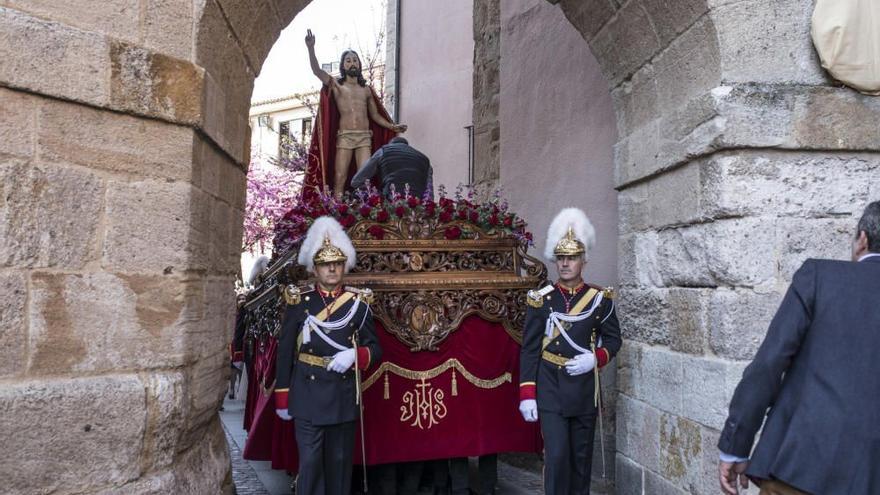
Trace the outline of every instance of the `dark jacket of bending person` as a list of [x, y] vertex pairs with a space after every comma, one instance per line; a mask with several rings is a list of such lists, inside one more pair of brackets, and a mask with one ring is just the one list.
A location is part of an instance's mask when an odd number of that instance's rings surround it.
[[433, 171], [428, 157], [408, 144], [406, 139], [398, 136], [394, 138], [386, 145], [378, 149], [356, 174], [351, 181], [352, 189], [363, 187], [368, 179], [375, 187], [381, 188], [384, 196], [389, 198], [393, 184], [396, 192], [403, 194], [408, 183], [411, 196], [421, 198], [427, 189], [429, 197], [433, 199]]

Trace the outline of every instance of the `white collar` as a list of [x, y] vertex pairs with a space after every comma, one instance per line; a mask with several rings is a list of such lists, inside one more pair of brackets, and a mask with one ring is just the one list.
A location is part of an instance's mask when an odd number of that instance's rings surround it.
[[864, 255], [858, 259], [858, 262], [860, 262], [864, 260], [872, 257], [876, 257], [880, 256], [880, 253], [871, 253]]

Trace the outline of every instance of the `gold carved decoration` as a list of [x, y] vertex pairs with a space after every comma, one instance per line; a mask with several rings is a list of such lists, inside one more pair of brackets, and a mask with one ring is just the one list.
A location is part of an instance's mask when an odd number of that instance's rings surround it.
[[[509, 334], [519, 343], [524, 323], [527, 291], [540, 286], [546, 279], [547, 270], [543, 263], [527, 254], [525, 243], [502, 230], [486, 230], [466, 221], [441, 222], [436, 218], [414, 220], [406, 217], [383, 223], [363, 220], [347, 230], [357, 252], [357, 266], [346, 276], [345, 285], [369, 288], [375, 293], [375, 302], [372, 306], [374, 317], [380, 321], [385, 329], [413, 351], [434, 351], [469, 315], [477, 315], [486, 320], [501, 323]], [[446, 240], [446, 230], [454, 226], [464, 232], [463, 239]], [[383, 239], [375, 239], [370, 229], [378, 226], [383, 232]]]
[[422, 429], [429, 429], [446, 417], [448, 409], [445, 403], [445, 392], [440, 388], [436, 388], [428, 381], [452, 369], [451, 396], [458, 396], [456, 372], [460, 373], [468, 382], [479, 388], [491, 389], [512, 381], [511, 373], [507, 372], [494, 379], [489, 380], [478, 378], [465, 368], [457, 358], [451, 358], [438, 366], [427, 370], [419, 371], [407, 369], [390, 362], [383, 362], [379, 367], [362, 385], [362, 390], [366, 391], [380, 379], [384, 377], [384, 399], [389, 399], [389, 390], [388, 373], [412, 380], [417, 380], [412, 389], [403, 393], [400, 409], [401, 413], [400, 422], [409, 422], [410, 426]]

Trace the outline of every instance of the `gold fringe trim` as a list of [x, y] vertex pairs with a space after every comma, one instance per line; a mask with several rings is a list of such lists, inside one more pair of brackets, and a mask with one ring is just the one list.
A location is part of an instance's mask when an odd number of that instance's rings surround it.
[[362, 388], [364, 392], [377, 381], [384, 376], [385, 380], [384, 398], [389, 398], [388, 389], [387, 373], [392, 373], [398, 376], [412, 380], [430, 380], [451, 369], [453, 370], [453, 395], [457, 395], [457, 384], [455, 370], [459, 373], [469, 382], [478, 388], [489, 389], [496, 388], [504, 383], [512, 382], [512, 373], [506, 372], [494, 379], [487, 380], [476, 377], [463, 366], [458, 359], [453, 358], [432, 369], [421, 371], [410, 370], [389, 362], [383, 362], [372, 375], [363, 382]]

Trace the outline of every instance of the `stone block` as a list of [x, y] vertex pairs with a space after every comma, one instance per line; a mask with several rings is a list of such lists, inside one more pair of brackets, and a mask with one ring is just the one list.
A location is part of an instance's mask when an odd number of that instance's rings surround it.
[[22, 92], [0, 88], [0, 158], [7, 157], [31, 157], [34, 152], [36, 128], [36, 99]]
[[255, 20], [244, 35], [239, 38], [242, 42], [242, 48], [249, 61], [254, 74], [259, 75], [263, 63], [286, 24], [282, 24], [275, 15], [275, 8], [270, 0], [264, 0], [256, 5], [250, 6], [253, 10], [246, 12], [246, 16]]
[[49, 0], [8, 0], [7, 5], [18, 10], [32, 14], [36, 17], [47, 19], [86, 31], [104, 34], [115, 38], [133, 41], [138, 41], [139, 25], [139, 0], [122, 0], [96, 3], [89, 0], [71, 0], [60, 2]]
[[590, 46], [597, 59], [608, 82], [610, 88], [615, 88], [623, 81], [628, 78], [653, 57], [662, 47], [648, 14], [643, 7], [643, 2], [626, 2], [613, 18], [602, 27], [591, 41]]
[[730, 383], [733, 371], [730, 362], [712, 358], [683, 356], [684, 385], [683, 396], [683, 416], [692, 421], [711, 428], [720, 428], [723, 424], [728, 412], [728, 405], [731, 398], [727, 391], [731, 389]]
[[628, 286], [651, 287], [658, 287], [663, 286], [657, 256], [658, 245], [657, 234], [653, 232], [642, 233], [623, 235], [619, 238], [618, 247], [618, 279], [622, 285]]
[[618, 136], [626, 136], [636, 129], [657, 118], [658, 93], [656, 76], [653, 65], [649, 64], [639, 69], [631, 78], [612, 90], [611, 94], [617, 118]]
[[627, 137], [621, 137], [614, 147], [615, 159], [615, 187], [622, 189], [631, 183], [639, 179], [645, 178], [669, 167], [669, 162], [660, 161], [661, 145], [660, 129], [658, 120], [654, 120], [634, 130]]
[[70, 168], [12, 163], [8, 165], [0, 164], [0, 243], [0, 266], [11, 266], [40, 268], [51, 267], [65, 269], [79, 269], [97, 257], [95, 246], [103, 203], [105, 185], [101, 179], [86, 171]]
[[54, 101], [46, 101], [41, 104], [39, 116], [38, 150], [42, 161], [69, 163], [120, 174], [126, 177], [130, 175], [187, 181], [192, 179], [192, 143], [194, 131], [190, 128], [95, 109], [79, 105]]
[[785, 146], [790, 142], [795, 98], [794, 93], [778, 85], [737, 84], [717, 87], [713, 92], [719, 112], [724, 115], [725, 123], [723, 135], [719, 139], [719, 147], [726, 148], [760, 147], [764, 148]]
[[[693, 98], [703, 95], [720, 84], [720, 60], [717, 34], [708, 15], [695, 23], [673, 41], [652, 62], [656, 76], [658, 110], [662, 115], [679, 109]], [[690, 0], [689, 2], [675, 2], [676, 7], [683, 3], [690, 3], [685, 7], [690, 13], [701, 10], [699, 4], [705, 9], [705, 1]], [[655, 0], [646, 3], [645, 8], [670, 5], [667, 1]], [[655, 24], [656, 29], [661, 29]]]
[[667, 345], [669, 340], [669, 309], [667, 299], [667, 291], [663, 289], [645, 289], [626, 287], [622, 287], [618, 292], [616, 300], [617, 312], [624, 338], [655, 345]]
[[665, 414], [660, 417], [659, 455], [660, 459], [660, 483], [657, 488], [649, 489], [652, 483], [646, 478], [646, 492], [653, 493], [679, 493], [676, 491], [670, 492], [664, 485], [668, 483], [677, 490], [681, 487], [685, 488], [685, 493], [698, 493], [701, 486], [702, 446], [701, 426], [680, 416]]
[[624, 456], [641, 467], [658, 471], [661, 461], [658, 446], [660, 435], [660, 420], [662, 413], [655, 408], [641, 401], [633, 399], [624, 395], [619, 395], [617, 403], [618, 416], [616, 444], [618, 453]]
[[[205, 68], [204, 97], [205, 101], [203, 114], [204, 130], [215, 142], [239, 163], [247, 163], [248, 157], [244, 156], [243, 138], [247, 123], [247, 117], [253, 85], [254, 74], [248, 65], [241, 47], [229, 27], [218, 4], [212, 0], [208, 0], [196, 8], [202, 10], [196, 42], [196, 63]], [[242, 117], [246, 122], [238, 122]]]
[[142, 465], [147, 466], [149, 470], [167, 468], [173, 464], [178, 451], [177, 447], [178, 441], [183, 429], [186, 403], [188, 399], [184, 394], [185, 388], [185, 375], [181, 372], [171, 372], [169, 373], [152, 373], [144, 377], [146, 392], [146, 429], [142, 454]]
[[62, 98], [86, 102], [97, 105], [108, 104], [110, 91], [108, 44], [104, 36], [36, 18], [16, 10], [0, 7], [0, 57], [4, 62], [0, 66], [0, 81], [7, 85]]
[[[32, 493], [37, 486], [41, 492], [85, 493], [101, 486], [122, 485], [140, 476], [139, 454], [144, 433], [144, 386], [136, 375], [112, 375], [72, 379], [56, 379], [9, 383], [0, 388], [0, 408], [3, 412], [0, 422], [0, 438], [15, 439], [15, 448], [0, 450], [0, 476], [4, 481], [4, 489], [12, 493]], [[47, 436], [47, 427], [50, 423], [53, 432], [64, 433]]]
[[208, 260], [199, 256], [201, 252], [190, 249], [190, 237], [195, 227], [194, 220], [200, 217], [192, 215], [198, 211], [193, 204], [195, 190], [189, 184], [148, 181], [126, 183], [113, 181], [108, 184], [106, 211], [106, 233], [103, 246], [103, 263], [105, 267], [116, 271], [157, 274], [167, 271], [179, 273], [188, 269], [204, 269]]
[[820, 85], [828, 81], [822, 70], [811, 41], [810, 22], [813, 7], [812, 3], [795, 0], [783, 0], [772, 2], [757, 0], [746, 0], [723, 5], [711, 10], [710, 15], [718, 35], [723, 70], [722, 79], [731, 82], [766, 83], [793, 83], [809, 85]]
[[190, 449], [181, 453], [173, 466], [174, 484], [176, 493], [198, 493], [228, 495], [233, 495], [231, 464], [225, 435], [219, 417], [215, 412], [211, 420], [203, 429], [199, 430], [199, 441]]
[[695, 227], [699, 230], [705, 230], [701, 237], [709, 269], [716, 284], [725, 285], [755, 287], [775, 284], [776, 260], [767, 254], [767, 249], [775, 243], [776, 223], [772, 218], [752, 217], [740, 219], [719, 220], [703, 227]]
[[103, 272], [81, 275], [37, 272], [31, 276], [29, 359], [28, 374], [33, 375], [51, 375], [67, 373], [100, 372], [127, 369], [144, 370], [182, 365], [187, 352], [187, 336], [177, 324], [184, 305], [184, 285], [172, 278], [161, 276], [116, 276]]
[[617, 8], [610, 0], [561, 0], [557, 3], [569, 21], [581, 34], [585, 40], [590, 41], [599, 31], [613, 16]]
[[[688, 492], [678, 487], [677, 484], [671, 482], [662, 476], [652, 471], [645, 471], [644, 486], [644, 494], [659, 495], [686, 495]], [[689, 492], [693, 494], [697, 492]]]
[[222, 329], [209, 329], [209, 335], [214, 337], [214, 352], [209, 354], [209, 349], [189, 348], [195, 356], [203, 356], [187, 370], [185, 397], [190, 398], [185, 408], [184, 431], [179, 440], [178, 447], [181, 451], [190, 449], [203, 442], [205, 429], [211, 426], [212, 421], [218, 421], [217, 410], [221, 404], [228, 385], [228, 353], [225, 342], [221, 338], [223, 334]]
[[786, 218], [778, 221], [779, 227], [778, 244], [775, 251], [779, 254], [779, 275], [782, 280], [789, 282], [797, 269], [809, 258], [822, 258], [844, 260], [849, 260], [851, 256], [851, 245], [857, 226], [860, 214], [854, 212], [855, 216], [848, 218], [834, 218], [812, 219]]
[[666, 46], [698, 21], [708, 11], [707, 0], [689, 0], [674, 2], [670, 2], [663, 0], [646, 0], [641, 3], [650, 18], [659, 39], [660, 46]]
[[311, 0], [272, 0], [280, 22], [282, 25], [287, 26], [302, 9], [309, 4]]
[[618, 356], [618, 377], [621, 392], [663, 411], [668, 413], [679, 414], [682, 408], [683, 374], [683, 359], [681, 354], [671, 352], [663, 348], [650, 346], [630, 341], [622, 349]]
[[702, 219], [700, 207], [701, 197], [701, 176], [699, 164], [689, 164], [661, 174], [648, 183], [648, 220], [652, 227], [661, 227], [691, 223]]
[[24, 368], [26, 361], [28, 326], [26, 318], [26, 309], [28, 294], [26, 276], [19, 272], [0, 272], [0, 340], [4, 343], [0, 350], [0, 377], [14, 376], [20, 373]]
[[876, 150], [880, 149], [880, 134], [873, 123], [880, 117], [880, 100], [843, 88], [811, 88], [795, 97], [792, 136], [794, 146], [812, 149], [827, 149]]
[[869, 190], [880, 171], [880, 159], [866, 154], [822, 154], [767, 150], [761, 151], [718, 154], [707, 161], [704, 170], [706, 188], [703, 203], [706, 215], [711, 217], [728, 216], [769, 215], [804, 217], [831, 217], [860, 216], [859, 206], [870, 196]]
[[708, 251], [714, 248], [715, 239], [711, 238], [707, 228], [701, 224], [696, 226], [664, 230], [659, 233], [658, 238], [659, 251], [658, 256], [658, 263], [663, 285], [668, 286], [711, 287], [717, 285], [709, 264], [709, 255]]
[[644, 468], [640, 465], [618, 452], [615, 459], [616, 463], [615, 469], [616, 473], [615, 484], [615, 493], [618, 495], [644, 495], [642, 480], [644, 476]]
[[750, 290], [719, 289], [713, 291], [710, 302], [709, 317], [712, 326], [710, 333], [710, 345], [714, 353], [721, 357], [737, 360], [751, 360], [763, 340], [770, 322], [782, 298], [781, 294], [773, 292], [761, 293]]
[[190, 62], [178, 59], [131, 44], [113, 40], [110, 47], [111, 71], [111, 104], [116, 109], [132, 112], [164, 120], [191, 125], [199, 125], [202, 119], [201, 106], [202, 102], [204, 70]]
[[144, 45], [156, 51], [183, 60], [193, 60], [193, 6], [191, 0], [146, 0], [143, 25]]
[[691, 354], [702, 355], [708, 347], [708, 338], [709, 328], [708, 317], [709, 297], [711, 293], [710, 289], [673, 288], [668, 291], [667, 302], [669, 309], [669, 345], [671, 350]]

